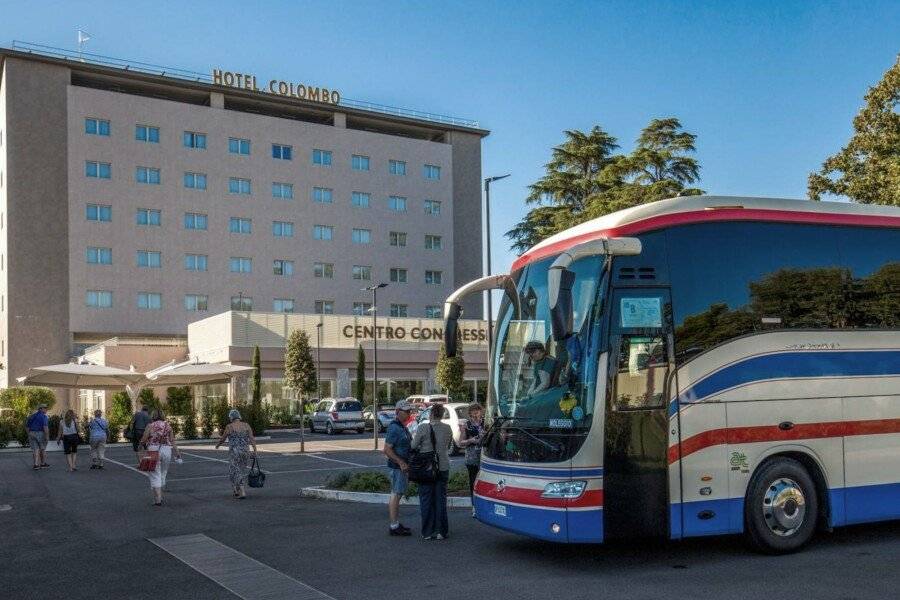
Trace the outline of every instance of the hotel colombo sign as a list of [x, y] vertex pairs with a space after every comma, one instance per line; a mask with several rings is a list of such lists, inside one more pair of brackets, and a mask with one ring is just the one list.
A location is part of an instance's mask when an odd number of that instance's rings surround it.
[[259, 88], [256, 75], [213, 69], [212, 74], [213, 84], [280, 96], [296, 98], [302, 100], [311, 101], [334, 105], [339, 104], [341, 97], [339, 91], [323, 87], [312, 86], [307, 84], [289, 82], [273, 79]]

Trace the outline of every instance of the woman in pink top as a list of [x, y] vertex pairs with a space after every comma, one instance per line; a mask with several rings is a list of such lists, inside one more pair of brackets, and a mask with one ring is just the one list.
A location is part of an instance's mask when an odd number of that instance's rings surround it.
[[171, 426], [165, 419], [163, 412], [156, 408], [151, 414], [151, 422], [146, 428], [140, 444], [148, 450], [159, 452], [159, 459], [155, 470], [149, 473], [150, 485], [153, 492], [155, 506], [162, 506], [162, 489], [165, 485], [167, 472], [171, 461], [173, 450], [177, 458], [180, 458], [180, 453], [174, 441], [174, 434]]

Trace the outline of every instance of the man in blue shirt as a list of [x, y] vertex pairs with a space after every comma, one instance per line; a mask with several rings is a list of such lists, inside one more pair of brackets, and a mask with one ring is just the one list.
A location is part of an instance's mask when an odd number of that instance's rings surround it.
[[47, 415], [47, 404], [39, 404], [35, 413], [29, 416], [26, 422], [26, 427], [28, 431], [29, 444], [33, 452], [34, 465], [32, 469], [36, 470], [49, 467], [47, 463], [45, 454], [47, 443], [49, 439], [49, 419]]
[[389, 501], [390, 535], [403, 536], [411, 536], [411, 530], [400, 523], [399, 518], [399, 509], [400, 501], [408, 486], [408, 462], [411, 450], [411, 436], [404, 424], [408, 419], [413, 408], [412, 404], [404, 400], [397, 403], [395, 410], [396, 417], [388, 426], [384, 442], [384, 452], [388, 459], [387, 464], [390, 472], [391, 486], [391, 495]]

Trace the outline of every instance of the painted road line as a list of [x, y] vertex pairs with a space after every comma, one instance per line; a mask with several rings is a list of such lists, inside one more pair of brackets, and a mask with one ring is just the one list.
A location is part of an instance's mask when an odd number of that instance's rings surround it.
[[111, 462], [132, 471], [149, 478], [149, 473], [141, 471], [134, 467], [110, 458], [107, 456], [104, 460], [108, 462]]
[[257, 600], [279, 598], [289, 598], [303, 600], [335, 600], [334, 598], [312, 587], [215, 540], [202, 534], [192, 534], [172, 537], [149, 539], [150, 542], [206, 577], [244, 600]]

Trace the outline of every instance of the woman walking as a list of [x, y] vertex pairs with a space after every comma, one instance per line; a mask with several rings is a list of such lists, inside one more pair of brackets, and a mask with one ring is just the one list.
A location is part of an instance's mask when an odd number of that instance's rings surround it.
[[246, 495], [244, 483], [251, 462], [250, 446], [254, 456], [257, 450], [256, 444], [252, 429], [249, 425], [241, 420], [240, 412], [233, 408], [228, 414], [230, 422], [226, 427], [219, 441], [214, 448], [218, 449], [227, 439], [229, 448], [229, 466], [228, 477], [231, 483], [234, 498], [245, 499]]
[[103, 469], [103, 463], [105, 459], [105, 451], [108, 434], [108, 422], [102, 418], [102, 411], [98, 409], [94, 413], [94, 418], [90, 420], [88, 427], [89, 431], [89, 443], [91, 451], [91, 469]]
[[154, 506], [162, 506], [162, 491], [166, 481], [167, 472], [174, 452], [177, 458], [180, 458], [180, 453], [174, 441], [174, 435], [171, 425], [166, 421], [164, 413], [158, 409], [154, 409], [151, 413], [151, 422], [147, 426], [141, 439], [141, 444], [147, 451], [158, 451], [158, 460], [155, 470], [149, 472], [150, 484], [154, 499]]
[[57, 444], [62, 443], [67, 463], [67, 467], [69, 472], [77, 471], [77, 449], [82, 440], [78, 431], [78, 423], [73, 410], [69, 408], [66, 412], [63, 419], [60, 423], [57, 439]]
[[474, 502], [474, 488], [477, 476], [480, 468], [481, 446], [485, 432], [483, 418], [484, 412], [482, 406], [476, 402], [468, 406], [468, 417], [466, 423], [461, 429], [461, 439], [459, 445], [465, 448], [465, 462], [469, 477], [470, 496], [473, 507], [471, 515], [475, 516]]
[[419, 483], [419, 499], [422, 524], [422, 534], [425, 540], [442, 540], [448, 538], [447, 493], [447, 485], [449, 477], [449, 449], [452, 439], [452, 431], [449, 425], [442, 422], [445, 412], [444, 406], [438, 403], [431, 406], [428, 423], [422, 423], [416, 430], [410, 447], [421, 452], [435, 452], [438, 459], [438, 473], [434, 483]]

